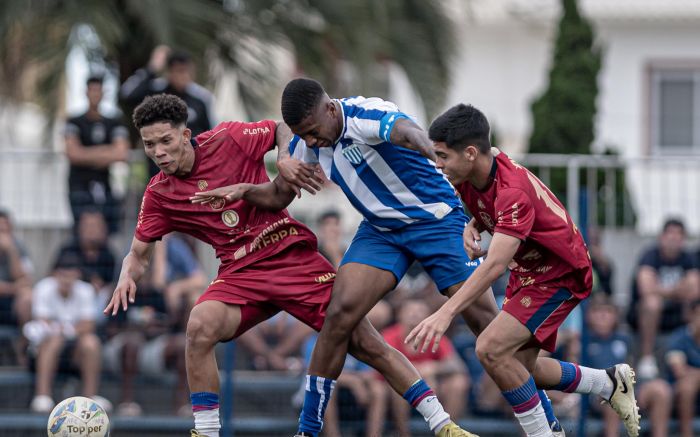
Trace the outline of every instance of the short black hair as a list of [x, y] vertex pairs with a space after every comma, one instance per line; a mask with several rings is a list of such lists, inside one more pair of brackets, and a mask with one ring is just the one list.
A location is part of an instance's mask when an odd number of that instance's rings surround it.
[[60, 250], [60, 251], [55, 261], [53, 266], [53, 270], [66, 269], [82, 269], [82, 264], [80, 258], [76, 252], [68, 248], [64, 248]]
[[490, 149], [491, 145], [489, 136], [490, 132], [490, 127], [488, 121], [482, 112], [472, 105], [458, 104], [436, 118], [432, 123], [428, 132], [430, 139], [435, 142], [443, 142], [450, 148], [458, 150], [462, 150], [471, 144], [476, 145], [479, 151], [486, 154]]
[[685, 235], [685, 227], [684, 223], [680, 218], [672, 217], [673, 218], [668, 218], [664, 223], [662, 229], [664, 233], [669, 230], [669, 228], [673, 227], [677, 227], [681, 229], [681, 230]]
[[179, 50], [175, 50], [170, 52], [167, 57], [166, 64], [167, 68], [171, 68], [176, 64], [190, 64], [192, 61], [190, 54], [184, 51]]
[[185, 125], [188, 118], [188, 113], [187, 106], [183, 100], [175, 95], [167, 94], [156, 94], [158, 95], [147, 96], [135, 109], [133, 113], [133, 123], [137, 129], [159, 122], [167, 122], [174, 126]]
[[334, 219], [339, 220], [341, 219], [341, 215], [337, 210], [331, 209], [325, 211], [321, 213], [317, 220], [319, 224], [323, 223], [325, 220], [330, 219]]
[[291, 81], [287, 84], [282, 94], [281, 107], [282, 116], [285, 123], [289, 126], [296, 126], [312, 113], [325, 93], [324, 89], [320, 83], [312, 79], [304, 78], [299, 78]]
[[104, 80], [102, 76], [94, 75], [92, 75], [88, 77], [86, 81], [86, 85], [96, 84], [101, 85], [102, 85]]

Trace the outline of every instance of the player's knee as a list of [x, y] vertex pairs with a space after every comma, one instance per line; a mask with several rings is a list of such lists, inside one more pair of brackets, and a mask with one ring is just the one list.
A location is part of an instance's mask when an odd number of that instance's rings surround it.
[[359, 360], [366, 363], [375, 368], [383, 368], [382, 363], [388, 362], [391, 358], [393, 350], [382, 338], [376, 338], [373, 336], [367, 336], [355, 331], [352, 335], [350, 344], [350, 348], [353, 355]]
[[339, 302], [332, 302], [327, 311], [323, 329], [328, 330], [335, 336], [349, 336], [358, 321], [357, 317], [354, 315], [357, 311], [355, 307], [347, 303]]
[[475, 350], [477, 357], [482, 365], [486, 369], [493, 368], [497, 366], [500, 356], [501, 355], [495, 342], [489, 340], [483, 336], [477, 338]]
[[208, 323], [200, 317], [190, 317], [187, 325], [186, 334], [187, 348], [208, 348], [216, 344], [218, 340], [214, 329], [212, 329], [212, 325]]

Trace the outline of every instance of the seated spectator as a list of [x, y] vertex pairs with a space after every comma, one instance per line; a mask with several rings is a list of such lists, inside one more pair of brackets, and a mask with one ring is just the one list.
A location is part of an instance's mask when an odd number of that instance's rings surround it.
[[684, 249], [686, 234], [683, 222], [671, 218], [665, 223], [657, 244], [645, 252], [641, 258], [633, 284], [631, 303], [628, 314], [628, 321], [639, 332], [640, 348], [640, 359], [637, 365], [637, 375], [641, 378], [653, 379], [658, 373], [657, 361], [654, 353], [658, 333], [667, 334], [683, 325], [690, 302], [700, 297], [700, 275], [692, 254]]
[[[630, 339], [618, 330], [618, 310], [603, 293], [591, 297], [586, 315], [586, 322], [590, 331], [589, 341], [587, 349], [588, 355], [588, 362], [584, 365], [596, 368], [607, 368], [626, 361], [629, 355]], [[645, 412], [644, 416], [650, 419], [653, 437], [666, 437], [668, 433], [672, 404], [672, 391], [670, 386], [665, 380], [658, 378], [651, 379], [640, 379], [637, 383], [635, 389], [639, 407]], [[610, 408], [602, 407], [595, 401], [594, 406], [602, 415], [604, 422], [605, 437], [619, 436], [620, 421], [616, 413]]]
[[334, 210], [329, 210], [320, 215], [317, 225], [318, 247], [319, 252], [337, 269], [348, 247], [343, 240], [343, 236], [340, 213]]
[[31, 318], [31, 280], [32, 264], [24, 248], [14, 235], [9, 213], [0, 209], [0, 325], [21, 326]]
[[251, 355], [253, 368], [257, 370], [268, 370], [300, 372], [303, 367], [300, 353], [302, 346], [313, 332], [313, 330], [287, 313], [279, 312], [269, 319], [253, 327], [238, 338], [238, 343]]
[[[404, 340], [410, 331], [430, 315], [430, 309], [423, 301], [410, 299], [401, 303], [398, 309], [397, 318], [398, 323], [383, 330], [382, 334], [388, 344], [404, 354], [413, 364], [430, 387], [434, 387], [437, 395], [441, 400], [445, 409], [455, 422], [464, 416], [466, 399], [470, 381], [467, 375], [466, 366], [456, 353], [451, 341], [446, 337], [442, 337], [437, 352], [428, 351], [421, 353], [404, 344]], [[410, 436], [409, 422], [410, 408], [403, 398], [392, 392], [392, 410], [394, 414], [394, 423], [399, 434], [403, 436]]]
[[594, 291], [601, 291], [610, 296], [613, 294], [613, 287], [612, 289], [614, 268], [612, 261], [605, 252], [602, 245], [602, 238], [600, 229], [596, 228], [590, 228], [588, 236], [588, 246], [593, 268], [595, 274]]
[[30, 354], [33, 359], [31, 365], [36, 371], [36, 380], [35, 395], [30, 406], [32, 411], [46, 413], [50, 412], [55, 404], [52, 394], [52, 388], [56, 372], [70, 372], [79, 370], [83, 386], [82, 395], [91, 397], [106, 409], [111, 409], [111, 403], [97, 394], [99, 385], [101, 368], [101, 344], [95, 333], [95, 292], [91, 285], [79, 279], [81, 275], [79, 259], [72, 254], [62, 254], [55, 263], [52, 275], [39, 281], [35, 286], [33, 292], [33, 320], [24, 325], [24, 332], [30, 343]]
[[67, 121], [65, 129], [65, 151], [70, 163], [69, 186], [69, 201], [76, 225], [84, 208], [97, 208], [106, 217], [110, 232], [115, 232], [118, 228], [120, 216], [120, 203], [113, 195], [110, 183], [109, 166], [114, 163], [127, 160], [129, 148], [128, 129], [117, 119], [103, 116], [99, 111], [99, 105], [103, 97], [102, 77], [90, 77], [87, 81], [87, 95], [89, 106], [87, 112], [80, 116], [71, 118]]
[[113, 291], [110, 286], [114, 279], [116, 263], [113, 255], [108, 246], [108, 239], [107, 224], [103, 215], [98, 209], [86, 208], [80, 214], [77, 229], [77, 236], [61, 248], [59, 256], [70, 254], [78, 259], [81, 272], [81, 280], [92, 284], [96, 291], [111, 295]]
[[192, 249], [185, 240], [186, 236], [174, 233], [163, 238], [165, 249], [165, 264], [164, 275], [162, 275], [163, 269], [156, 268], [156, 260], [161, 256], [162, 248], [157, 248], [154, 258], [154, 272], [159, 276], [153, 284], [158, 288], [164, 288], [164, 297], [170, 313], [186, 312], [185, 319], [187, 315], [205, 289], [208, 281]]
[[698, 411], [698, 396], [700, 392], [700, 300], [695, 300], [691, 306], [691, 313], [690, 322], [676, 331], [670, 339], [666, 359], [669, 366], [672, 379], [675, 384], [675, 390], [678, 401], [677, 405], [680, 424], [681, 437], [693, 437], [693, 417]]

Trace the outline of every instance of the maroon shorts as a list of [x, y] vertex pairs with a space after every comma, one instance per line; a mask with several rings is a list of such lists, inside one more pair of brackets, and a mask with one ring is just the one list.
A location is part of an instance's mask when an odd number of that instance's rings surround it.
[[208, 299], [241, 306], [241, 322], [234, 339], [255, 325], [271, 317], [280, 311], [285, 311], [316, 330], [320, 330], [330, 298], [335, 276], [335, 269], [319, 252], [307, 245], [293, 245], [279, 253], [238, 270], [231, 271], [221, 268], [217, 277], [198, 300], [197, 304]]
[[525, 347], [535, 346], [553, 353], [556, 345], [557, 331], [568, 315], [581, 301], [565, 287], [560, 286], [546, 286], [541, 284], [523, 287], [516, 291], [511, 297], [507, 297], [504, 301], [502, 309], [514, 317], [529, 329], [534, 337]]

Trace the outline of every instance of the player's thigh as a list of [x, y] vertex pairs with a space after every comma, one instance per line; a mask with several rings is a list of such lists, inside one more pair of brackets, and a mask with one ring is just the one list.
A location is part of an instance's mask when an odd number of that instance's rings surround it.
[[[495, 319], [499, 311], [492, 289], [490, 288], [477, 298], [475, 302], [461, 312], [463, 318], [476, 337]], [[464, 282], [460, 282], [449, 287], [445, 294], [449, 297], [453, 296], [460, 288]]]
[[230, 340], [236, 335], [241, 323], [242, 315], [242, 311], [240, 306], [215, 300], [205, 300], [197, 303], [190, 313], [187, 328], [188, 337], [192, 338], [194, 336], [214, 342]]
[[460, 210], [455, 210], [442, 219], [408, 226], [401, 230], [401, 239], [403, 244], [420, 263], [436, 284], [439, 290], [444, 294], [452, 287], [465, 281], [479, 264], [480, 260], [470, 260], [463, 247], [462, 237], [466, 218]]
[[396, 286], [396, 279], [393, 273], [369, 265], [354, 262], [345, 264], [340, 267], [333, 287], [331, 299], [328, 310], [328, 317], [341, 317], [345, 320], [349, 320], [355, 323], [359, 322], [384, 296]]
[[[395, 286], [405, 274], [413, 260], [411, 254], [396, 242], [397, 231], [381, 232], [367, 222], [363, 221], [360, 225], [349, 248], [346, 252], [340, 265], [339, 272], [348, 264], [359, 264], [373, 268], [367, 269], [367, 273], [373, 276], [389, 277], [387, 274], [380, 274], [374, 271], [379, 270], [392, 274], [394, 280], [391, 285], [381, 284], [384, 288], [388, 287], [387, 292]], [[350, 278], [342, 278], [344, 282], [340, 285], [346, 286], [345, 282], [354, 279]], [[351, 268], [350, 272], [356, 272], [358, 268]], [[342, 279], [337, 278], [336, 282]]]
[[482, 360], [484, 357], [497, 358], [515, 356], [518, 351], [529, 342], [532, 337], [531, 332], [517, 319], [510, 314], [502, 311], [497, 316], [480, 335], [477, 339], [476, 348], [477, 354]]

